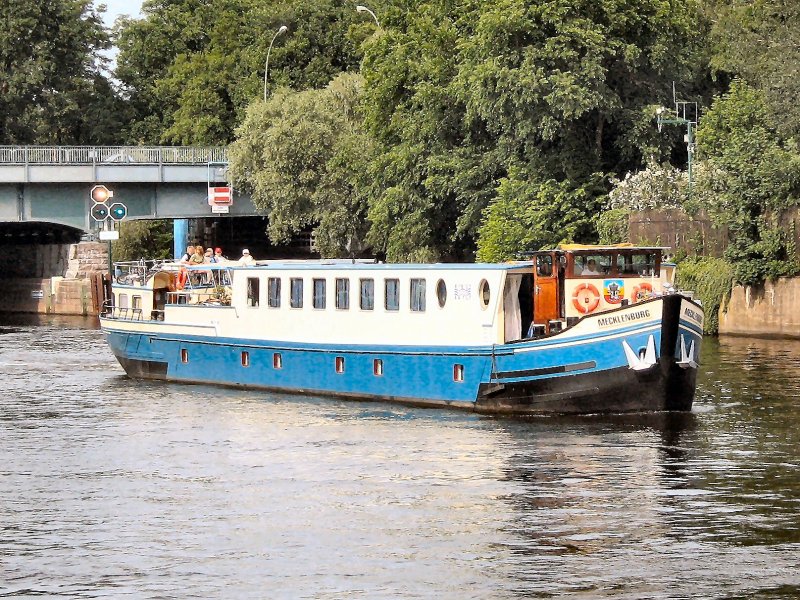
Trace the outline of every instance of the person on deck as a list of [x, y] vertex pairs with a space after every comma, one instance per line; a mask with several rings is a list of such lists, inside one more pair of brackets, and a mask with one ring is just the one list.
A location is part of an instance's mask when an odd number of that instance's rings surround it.
[[239, 260], [239, 264], [242, 266], [250, 266], [255, 265], [255, 260], [250, 254], [249, 249], [243, 249], [242, 256]]
[[195, 251], [195, 247], [193, 245], [189, 245], [188, 247], [187, 245], [186, 253], [180, 258], [180, 262], [185, 263], [189, 263], [190, 259], [193, 255]]
[[214, 251], [214, 256], [212, 260], [212, 262], [217, 263], [222, 263], [226, 262], [227, 259], [222, 255], [222, 252], [221, 248], [217, 247]]
[[584, 276], [589, 275], [601, 275], [602, 273], [597, 269], [597, 265], [595, 259], [589, 259], [586, 266], [580, 274]]
[[198, 245], [199, 246], [195, 246], [195, 251], [193, 255], [189, 259], [190, 264], [203, 264], [204, 260], [204, 251], [203, 247]]

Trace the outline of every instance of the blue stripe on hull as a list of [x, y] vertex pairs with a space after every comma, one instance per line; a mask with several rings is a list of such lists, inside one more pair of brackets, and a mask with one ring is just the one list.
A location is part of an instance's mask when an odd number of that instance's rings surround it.
[[[636, 353], [645, 348], [652, 335], [657, 349], [661, 347], [661, 329], [657, 321], [625, 329], [622, 335], [617, 331], [574, 340], [552, 338], [491, 347], [468, 348], [464, 347], [319, 346], [209, 337], [126, 333], [106, 330], [108, 342], [119, 360], [165, 363], [165, 379], [178, 381], [202, 382], [357, 397], [464, 403], [476, 403], [481, 386], [503, 383], [528, 382], [606, 372], [628, 366], [622, 342], [626, 341]], [[454, 381], [455, 364], [463, 365], [463, 381]], [[383, 375], [374, 375], [374, 359], [383, 360]], [[273, 368], [273, 353], [281, 353], [282, 369]], [[344, 373], [336, 373], [336, 357], [344, 357]], [[242, 366], [242, 351], [249, 352], [249, 366]], [[181, 350], [186, 350], [188, 362], [182, 362]]]

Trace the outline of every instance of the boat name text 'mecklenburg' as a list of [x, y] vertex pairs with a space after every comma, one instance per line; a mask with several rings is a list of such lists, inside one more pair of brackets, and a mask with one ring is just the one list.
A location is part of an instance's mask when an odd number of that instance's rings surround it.
[[651, 317], [649, 310], [642, 310], [636, 312], [600, 318], [598, 320], [598, 325], [602, 327], [607, 326], [614, 325]]

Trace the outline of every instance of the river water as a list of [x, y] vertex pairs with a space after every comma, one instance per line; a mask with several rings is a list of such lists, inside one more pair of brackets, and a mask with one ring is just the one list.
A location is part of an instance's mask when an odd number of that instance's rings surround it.
[[126, 378], [91, 320], [0, 318], [0, 597], [261, 598], [799, 598], [800, 594], [800, 342], [741, 339], [705, 340], [697, 400], [691, 414], [522, 419], [484, 417], [456, 411], [409, 408], [381, 403], [358, 403], [202, 386], [139, 382]]

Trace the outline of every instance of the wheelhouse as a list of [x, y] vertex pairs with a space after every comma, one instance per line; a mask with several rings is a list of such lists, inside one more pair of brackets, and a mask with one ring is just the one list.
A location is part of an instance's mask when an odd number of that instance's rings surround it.
[[533, 253], [533, 317], [529, 337], [554, 333], [572, 325], [586, 315], [626, 306], [670, 291], [673, 285], [674, 265], [663, 262], [662, 255], [665, 248], [624, 245], [605, 246], [563, 245], [556, 249]]

